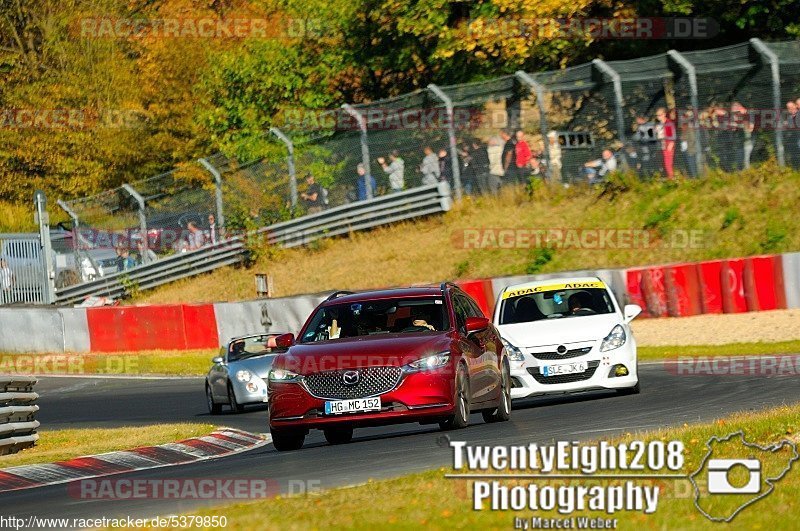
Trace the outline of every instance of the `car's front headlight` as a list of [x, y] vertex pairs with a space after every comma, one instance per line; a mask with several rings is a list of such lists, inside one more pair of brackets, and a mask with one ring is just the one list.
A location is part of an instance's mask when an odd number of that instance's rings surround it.
[[616, 325], [611, 331], [603, 340], [600, 347], [600, 351], [603, 352], [616, 349], [624, 345], [626, 341], [626, 333], [621, 325]]
[[295, 382], [301, 379], [302, 376], [290, 371], [283, 369], [272, 369], [269, 374], [268, 379], [273, 382], [286, 383]]
[[436, 369], [445, 366], [450, 360], [450, 354], [448, 350], [435, 355], [425, 357], [410, 363], [403, 368], [408, 372], [422, 371]]
[[243, 382], [247, 382], [251, 380], [252, 376], [251, 372], [247, 370], [240, 370], [236, 373], [236, 377], [238, 381]]
[[513, 361], [518, 362], [524, 361], [524, 356], [521, 350], [506, 340], [502, 338], [500, 338], [506, 350], [509, 360]]

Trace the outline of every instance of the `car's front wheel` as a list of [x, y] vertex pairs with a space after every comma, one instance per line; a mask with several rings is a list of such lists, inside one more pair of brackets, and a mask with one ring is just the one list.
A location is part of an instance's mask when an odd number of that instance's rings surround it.
[[273, 446], [279, 451], [290, 451], [300, 449], [303, 445], [305, 437], [305, 432], [296, 430], [283, 430], [273, 429], [271, 431]]
[[244, 406], [238, 403], [232, 385], [228, 382], [228, 394], [229, 404], [232, 412], [239, 413], [244, 411]]
[[332, 445], [345, 444], [349, 443], [352, 439], [354, 430], [351, 428], [329, 428], [324, 430], [324, 436], [328, 443]]
[[510, 420], [511, 410], [511, 386], [510, 369], [504, 361], [501, 371], [501, 394], [497, 409], [482, 410], [482, 415], [485, 422], [502, 422]]
[[207, 405], [210, 414], [215, 415], [220, 414], [222, 409], [222, 405], [215, 402], [209, 385], [205, 386]]
[[470, 395], [469, 382], [466, 371], [462, 365], [458, 370], [456, 379], [455, 408], [454, 414], [439, 423], [441, 430], [449, 430], [465, 428], [469, 424], [470, 404]]

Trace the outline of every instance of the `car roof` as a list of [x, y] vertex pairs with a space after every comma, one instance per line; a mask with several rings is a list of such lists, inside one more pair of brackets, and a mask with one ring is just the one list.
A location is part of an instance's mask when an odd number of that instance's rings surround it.
[[[604, 287], [608, 287], [606, 283], [598, 277], [583, 276], [581, 277], [558, 277], [533, 281], [508, 286], [502, 291], [507, 292], [514, 290], [532, 289], [549, 286], [560, 286], [552, 289], [576, 289], [582, 286], [576, 286], [572, 288], [561, 285], [571, 284], [602, 283]], [[583, 286], [586, 287], [596, 287], [594, 286]]]
[[358, 302], [366, 300], [386, 299], [410, 297], [442, 296], [442, 291], [441, 287], [425, 286], [415, 287], [386, 289], [366, 291], [355, 293], [344, 294], [340, 296], [325, 301], [324, 305], [354, 302]]

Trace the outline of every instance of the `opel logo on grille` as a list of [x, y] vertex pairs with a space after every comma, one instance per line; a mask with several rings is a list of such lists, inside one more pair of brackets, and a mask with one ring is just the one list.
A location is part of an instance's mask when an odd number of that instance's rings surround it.
[[358, 384], [360, 380], [360, 373], [357, 371], [345, 371], [342, 376], [343, 383], [347, 386], [354, 386]]
[[557, 347], [557, 353], [561, 355], [565, 354], [567, 352], [567, 348], [563, 345], [561, 345]]

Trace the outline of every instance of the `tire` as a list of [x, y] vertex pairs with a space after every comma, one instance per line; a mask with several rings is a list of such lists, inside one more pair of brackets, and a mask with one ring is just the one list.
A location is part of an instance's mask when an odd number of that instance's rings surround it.
[[346, 444], [352, 441], [353, 433], [353, 428], [332, 428], [323, 430], [325, 438], [329, 444], [333, 445]]
[[238, 403], [236, 399], [234, 391], [232, 385], [228, 382], [228, 394], [229, 404], [232, 412], [240, 413], [244, 410], [244, 406]]
[[461, 365], [457, 371], [456, 386], [456, 393], [454, 398], [455, 406], [454, 414], [439, 423], [441, 430], [448, 430], [461, 429], [467, 427], [469, 423], [470, 407], [470, 395], [469, 382], [466, 371]]
[[290, 430], [281, 430], [273, 429], [271, 431], [273, 446], [279, 451], [286, 451], [299, 450], [303, 445], [305, 437], [305, 433], [302, 431]]
[[619, 389], [616, 390], [617, 394], [623, 396], [632, 395], [636, 395], [640, 393], [641, 389], [640, 383], [641, 382], [637, 381], [636, 385], [632, 387]]
[[206, 395], [206, 399], [208, 410], [211, 415], [216, 415], [220, 414], [222, 409], [222, 405], [215, 403], [210, 388], [207, 384], [205, 387]]
[[504, 422], [510, 420], [511, 410], [511, 395], [510, 370], [504, 361], [501, 373], [501, 397], [497, 408], [485, 410], [481, 411], [485, 422], [489, 423], [496, 422]]

